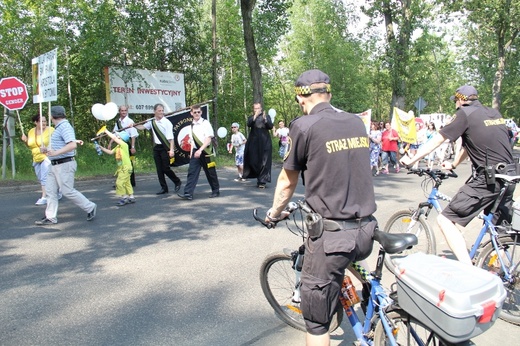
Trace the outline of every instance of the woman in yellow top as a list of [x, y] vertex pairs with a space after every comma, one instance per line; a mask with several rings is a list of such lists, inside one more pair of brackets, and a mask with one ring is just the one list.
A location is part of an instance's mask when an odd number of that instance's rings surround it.
[[23, 134], [21, 138], [26, 144], [32, 152], [33, 160], [33, 166], [37, 177], [40, 182], [42, 190], [42, 194], [35, 204], [38, 205], [46, 205], [46, 193], [45, 186], [47, 175], [51, 162], [44, 153], [42, 153], [40, 149], [49, 146], [50, 138], [54, 130], [54, 128], [47, 126], [47, 120], [43, 117], [37, 114], [31, 119], [35, 126], [34, 128], [30, 129], [27, 136]]

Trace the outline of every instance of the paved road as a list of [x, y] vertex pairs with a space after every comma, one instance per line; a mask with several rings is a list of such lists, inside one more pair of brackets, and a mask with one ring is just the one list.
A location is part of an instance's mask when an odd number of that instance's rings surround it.
[[[304, 334], [285, 325], [275, 316], [262, 294], [258, 278], [259, 267], [266, 255], [286, 247], [297, 247], [300, 240], [282, 228], [267, 231], [252, 220], [251, 211], [255, 206], [265, 210], [271, 205], [274, 183], [265, 190], [257, 190], [254, 182], [238, 183], [233, 181], [235, 169], [219, 169], [222, 197], [208, 200], [209, 186], [202, 176], [193, 201], [182, 201], [173, 194], [159, 197], [154, 194], [160, 188], [154, 176], [138, 176], [137, 204], [117, 207], [111, 180], [79, 182], [77, 188], [98, 204], [98, 216], [91, 222], [86, 222], [86, 214], [65, 200], [60, 204], [59, 223], [51, 227], [37, 227], [32, 223], [43, 215], [44, 208], [33, 204], [38, 196], [38, 187], [0, 189], [0, 345], [304, 345]], [[395, 210], [414, 205], [423, 197], [419, 178], [402, 173], [374, 178], [379, 209], [376, 214], [382, 225]], [[515, 344], [520, 336], [520, 328], [499, 320], [488, 333], [473, 339], [478, 345]], [[353, 340], [349, 327], [345, 323], [333, 335], [332, 345], [351, 345]], [[466, 178], [447, 180], [441, 191], [452, 195]], [[446, 247], [441, 235], [437, 234], [439, 251], [443, 252]], [[458, 170], [463, 177], [468, 176], [469, 168], [463, 164]], [[392, 283], [391, 276], [386, 273], [386, 284]], [[470, 226], [467, 231], [468, 239], [473, 239]], [[179, 174], [185, 182], [185, 170]], [[275, 168], [272, 175], [277, 176], [279, 168]], [[303, 190], [298, 187], [299, 197]], [[375, 263], [373, 256], [368, 261]]]

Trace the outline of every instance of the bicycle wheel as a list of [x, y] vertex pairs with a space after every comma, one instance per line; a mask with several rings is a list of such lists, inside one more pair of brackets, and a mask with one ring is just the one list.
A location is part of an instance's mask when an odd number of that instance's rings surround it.
[[436, 245], [434, 232], [421, 214], [417, 220], [413, 220], [413, 211], [407, 210], [401, 210], [392, 215], [386, 224], [383, 232], [392, 233], [411, 233], [417, 236], [418, 240], [418, 244], [411, 249], [395, 254], [385, 254], [385, 265], [391, 272], [395, 274], [395, 270], [394, 260], [405, 257], [412, 253], [421, 252], [428, 254], [436, 254]]
[[[446, 346], [451, 345], [439, 337], [432, 331], [404, 311], [402, 310], [395, 310], [386, 315], [392, 328], [392, 333], [398, 346], [412, 346], [416, 345], [433, 346]], [[375, 329], [373, 346], [386, 346], [391, 344], [385, 332], [382, 322], [378, 321]]]
[[520, 325], [520, 238], [520, 234], [512, 236], [508, 235], [501, 235], [498, 239], [498, 252], [512, 276], [511, 280], [507, 282], [496, 251], [490, 241], [480, 252], [476, 261], [476, 266], [497, 274], [503, 281], [507, 296], [502, 306], [502, 310], [499, 317], [508, 322], [515, 324]]
[[[263, 292], [270, 305], [284, 322], [296, 329], [306, 331], [305, 325], [299, 302], [293, 302], [292, 299], [295, 286], [295, 272], [291, 265], [293, 265], [291, 257], [283, 253], [276, 253], [268, 256], [264, 261], [260, 270], [260, 279]], [[341, 304], [338, 304], [338, 309], [333, 318], [329, 329], [331, 332], [338, 328], [343, 318], [343, 310]]]

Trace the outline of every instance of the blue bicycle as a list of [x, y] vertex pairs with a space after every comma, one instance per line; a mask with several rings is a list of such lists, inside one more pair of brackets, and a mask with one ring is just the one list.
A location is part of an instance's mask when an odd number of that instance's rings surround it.
[[428, 194], [426, 201], [422, 202], [415, 208], [406, 209], [398, 211], [391, 216], [384, 227], [384, 231], [390, 233], [401, 233], [414, 234], [418, 239], [418, 244], [411, 249], [397, 254], [390, 254], [385, 257], [385, 264], [388, 269], [395, 273], [395, 260], [416, 252], [422, 252], [428, 254], [436, 254], [436, 242], [434, 232], [427, 221], [431, 211], [435, 209], [439, 214], [442, 210], [439, 200], [450, 202], [451, 198], [439, 192], [439, 188], [443, 180], [453, 177], [459, 177], [456, 173], [452, 171], [433, 170], [420, 168], [415, 169], [413, 168], [408, 170], [408, 174], [415, 174], [421, 177], [425, 177], [421, 184], [423, 191]]
[[[390, 293], [381, 284], [385, 253], [396, 254], [418, 243], [414, 234], [392, 234], [376, 231], [373, 238], [380, 246], [375, 272], [370, 273], [362, 266], [354, 262], [348, 269], [361, 279], [363, 285], [361, 307], [365, 315], [364, 319], [359, 318], [353, 306], [346, 301], [356, 301], [346, 289], [342, 291], [340, 298], [342, 302], [335, 313], [329, 330], [332, 331], [338, 327], [341, 322], [344, 310], [356, 336], [355, 345], [459, 345], [472, 345], [468, 335], [460, 336], [447, 335], [443, 337], [443, 329], [433, 331], [434, 327], [430, 326], [403, 309], [399, 304], [399, 288], [393, 288]], [[306, 330], [300, 306], [300, 277], [305, 255], [305, 242], [306, 236], [303, 226], [298, 225], [294, 212], [298, 210], [307, 213], [308, 209], [303, 202], [291, 202], [287, 210], [291, 212], [296, 231], [287, 223], [288, 230], [303, 237], [304, 243], [298, 250], [286, 250], [268, 256], [262, 264], [260, 271], [260, 280], [263, 291], [269, 303], [282, 320], [296, 329]], [[471, 336], [477, 335], [488, 328], [493, 324], [492, 318], [498, 313], [501, 302], [498, 298], [496, 309], [488, 312], [487, 320], [477, 329], [476, 319], [472, 318], [476, 328]], [[252, 216], [267, 228], [275, 228], [276, 222], [266, 222], [258, 216], [255, 208]], [[491, 282], [491, 292], [502, 290], [500, 280], [484, 272], [497, 282]], [[432, 256], [426, 260], [449, 261], [441, 264], [455, 266], [452, 260], [442, 259], [436, 256]], [[351, 285], [347, 275], [344, 280], [343, 287]], [[441, 326], [446, 319], [440, 322], [436, 321]], [[452, 338], [451, 343], [445, 340]], [[402, 291], [406, 296], [407, 291]], [[425, 300], [424, 305], [428, 304]]]
[[[503, 181], [504, 185], [500, 193], [491, 210], [488, 214], [480, 214], [479, 218], [483, 220], [483, 225], [470, 251], [470, 257], [473, 261], [475, 265], [498, 275], [501, 279], [506, 290], [507, 296], [502, 308], [500, 318], [508, 322], [515, 324], [520, 325], [520, 227], [516, 226], [514, 230], [513, 225], [506, 222], [496, 226], [493, 222], [493, 218], [507, 190], [511, 184], [517, 184], [520, 180], [520, 176], [510, 176], [496, 173], [495, 178]], [[490, 234], [490, 238], [487, 242], [482, 242], [486, 234]]]

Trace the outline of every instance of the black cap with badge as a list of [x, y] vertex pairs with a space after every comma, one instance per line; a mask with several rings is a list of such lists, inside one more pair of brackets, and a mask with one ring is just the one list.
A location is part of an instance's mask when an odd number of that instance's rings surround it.
[[451, 101], [455, 101], [456, 99], [465, 101], [469, 100], [470, 96], [474, 96], [470, 98], [474, 100], [479, 98], [478, 97], [478, 92], [475, 87], [469, 85], [465, 85], [458, 88], [453, 96], [449, 97]]
[[[331, 91], [330, 80], [329, 76], [320, 70], [316, 69], [312, 69], [304, 72], [300, 75], [295, 84], [295, 93], [298, 95], [309, 95], [315, 93], [330, 93]], [[325, 86], [317, 88], [310, 87], [314, 84], [325, 84]]]

